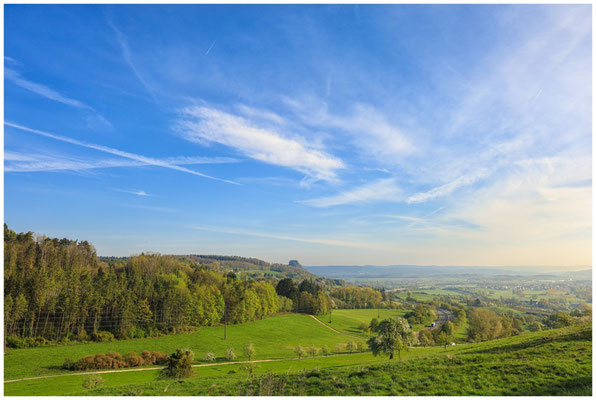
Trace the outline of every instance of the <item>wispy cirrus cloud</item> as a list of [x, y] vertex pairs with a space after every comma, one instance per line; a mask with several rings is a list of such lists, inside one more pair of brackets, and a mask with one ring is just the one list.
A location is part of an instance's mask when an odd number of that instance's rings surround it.
[[301, 201], [303, 203], [311, 206], [323, 208], [328, 207], [349, 204], [359, 204], [379, 202], [397, 202], [403, 200], [403, 191], [398, 186], [396, 182], [396, 178], [383, 179], [357, 187], [348, 191], [344, 191], [337, 195]]
[[144, 191], [142, 190], [130, 190], [118, 189], [114, 189], [120, 192], [127, 193], [142, 197], [150, 197], [150, 195]]
[[93, 108], [79, 100], [70, 98], [44, 85], [26, 79], [21, 76], [20, 73], [12, 69], [5, 67], [5, 78], [17, 85], [25, 89], [41, 96], [73, 107], [90, 110], [93, 110]]
[[138, 69], [133, 59], [131, 51], [126, 37], [110, 20], [109, 22], [110, 26], [115, 33], [116, 39], [120, 48], [122, 56], [125, 62], [130, 68], [133, 72], [139, 81], [155, 101], [155, 90], [145, 79], [141, 74]]
[[71, 98], [45, 85], [28, 80], [22, 77], [19, 72], [5, 66], [4, 73], [5, 79], [7, 79], [16, 85], [31, 92], [51, 100], [73, 107], [85, 110], [92, 112], [100, 123], [112, 129], [112, 124], [107, 119], [101, 115], [92, 107], [79, 100]]
[[338, 158], [310, 145], [303, 138], [286, 136], [273, 127], [264, 126], [254, 121], [213, 108], [204, 106], [192, 106], [182, 110], [182, 118], [178, 123], [177, 128], [183, 137], [190, 141], [201, 144], [218, 143], [232, 148], [244, 155], [255, 160], [296, 170], [315, 180], [333, 181], [337, 179], [336, 171], [345, 168], [344, 163]]
[[431, 200], [447, 196], [451, 194], [458, 189], [467, 186], [471, 185], [488, 176], [488, 169], [481, 169], [480, 171], [462, 176], [452, 181], [434, 188], [428, 191], [419, 193], [409, 196], [406, 200], [407, 204], [416, 203], [420, 203]]
[[236, 182], [211, 176], [158, 159], [148, 157], [124, 151], [104, 146], [86, 142], [46, 132], [5, 121], [5, 125], [19, 130], [29, 132], [37, 135], [46, 137], [63, 142], [95, 150], [114, 155], [146, 164], [174, 170], [202, 177], [236, 185], [240, 185]]
[[[55, 171], [77, 171], [108, 168], [137, 167], [147, 166], [148, 164], [143, 162], [126, 159], [86, 159], [61, 155], [31, 154], [27, 154], [9, 151], [5, 151], [5, 172], [32, 172]], [[195, 157], [181, 156], [179, 157], [171, 157], [159, 160], [174, 165], [222, 164], [238, 162], [239, 160], [226, 157]]]

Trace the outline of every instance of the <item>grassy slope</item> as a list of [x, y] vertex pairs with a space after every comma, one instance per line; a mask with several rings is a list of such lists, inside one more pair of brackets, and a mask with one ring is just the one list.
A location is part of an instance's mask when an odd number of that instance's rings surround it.
[[95, 343], [25, 349], [14, 349], [6, 352], [4, 357], [5, 373], [4, 380], [42, 375], [54, 375], [68, 372], [59, 368], [67, 358], [77, 360], [87, 355], [115, 351], [123, 355], [133, 351], [139, 353], [143, 350], [159, 351], [169, 353], [179, 347], [193, 349], [198, 360], [202, 359], [207, 351], [214, 351], [219, 361], [224, 361], [225, 348], [233, 347], [239, 360], [243, 360], [242, 348], [249, 342], [253, 343], [257, 352], [257, 359], [294, 357], [293, 346], [297, 345], [308, 346], [314, 345], [320, 347], [327, 344], [333, 350], [337, 343], [345, 343], [350, 339], [326, 328], [308, 316], [291, 314], [285, 314], [241, 325], [228, 325], [228, 340], [222, 340], [224, 327], [206, 327], [193, 334], [172, 335], [155, 338], [124, 340], [102, 343]]
[[361, 323], [369, 324], [372, 319], [377, 317], [378, 313], [380, 314], [380, 320], [390, 317], [403, 317], [407, 311], [403, 310], [379, 309], [338, 309], [332, 311], [332, 322], [329, 324], [329, 314], [318, 316], [321, 321], [342, 332], [343, 332], [364, 338], [368, 337], [361, 331], [358, 328]]
[[411, 352], [409, 360], [385, 362], [357, 367], [330, 367], [297, 373], [290, 371], [286, 373], [260, 374], [251, 380], [240, 374], [227, 374], [217, 377], [205, 376], [180, 382], [162, 381], [111, 388], [97, 389], [84, 394], [107, 395], [140, 394], [147, 395], [375, 395], [590, 395], [592, 391], [592, 332], [590, 323], [584, 325], [550, 331], [530, 333], [515, 337], [470, 345], [464, 345], [442, 349], [417, 349]]

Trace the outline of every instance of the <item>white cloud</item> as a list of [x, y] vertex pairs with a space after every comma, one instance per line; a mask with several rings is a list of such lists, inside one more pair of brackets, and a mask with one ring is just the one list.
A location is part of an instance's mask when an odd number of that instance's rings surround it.
[[70, 98], [44, 85], [33, 82], [22, 78], [18, 72], [5, 67], [5, 78], [17, 85], [41, 96], [73, 107], [90, 110], [93, 110], [93, 108], [78, 100]]
[[92, 107], [78, 100], [70, 98], [44, 85], [30, 81], [21, 77], [20, 73], [9, 68], [5, 67], [4, 74], [5, 78], [9, 80], [18, 86], [46, 98], [69, 106], [90, 111], [101, 124], [106, 126], [112, 129], [112, 124], [104, 117], [96, 112]]
[[126, 38], [124, 34], [110, 21], [109, 24], [112, 29], [116, 35], [116, 39], [119, 45], [121, 50], [122, 56], [125, 62], [131, 69], [139, 81], [155, 101], [155, 92], [154, 88], [150, 85], [148, 83], [141, 74], [135, 64]]
[[145, 192], [146, 191], [140, 190], [127, 190], [115, 189], [120, 192], [132, 194], [138, 196], [145, 197], [149, 197], [150, 195]]
[[336, 171], [345, 167], [344, 163], [339, 159], [327, 153], [308, 144], [305, 139], [297, 137], [292, 138], [285, 136], [274, 129], [260, 126], [253, 121], [212, 108], [201, 106], [193, 106], [182, 110], [183, 119], [179, 122], [178, 127], [181, 133], [186, 139], [200, 144], [217, 143], [233, 148], [248, 157], [267, 163], [294, 169], [316, 180], [336, 181]]
[[[10, 151], [5, 151], [5, 172], [31, 172], [54, 171], [78, 171], [92, 169], [128, 167], [138, 167], [150, 165], [143, 162], [126, 159], [101, 159], [103, 160], [75, 158], [59, 155], [29, 154], [17, 153]], [[174, 165], [220, 164], [238, 162], [237, 159], [222, 157], [193, 157], [182, 156], [159, 159], [162, 161]]]
[[407, 198], [406, 201], [408, 204], [425, 202], [434, 199], [450, 195], [459, 188], [471, 185], [488, 176], [488, 171], [485, 169], [481, 169], [480, 171], [459, 177], [453, 181], [437, 187], [425, 192], [418, 193]]
[[376, 181], [333, 196], [301, 201], [302, 203], [321, 208], [349, 204], [358, 204], [378, 202], [397, 202], [403, 200], [403, 194], [401, 189], [397, 186], [395, 177]]
[[88, 148], [129, 159], [149, 165], [161, 167], [187, 173], [198, 176], [237, 185], [239, 184], [232, 181], [211, 176], [183, 167], [171, 163], [163, 160], [152, 158], [123, 151], [104, 146], [81, 141], [74, 139], [34, 129], [8, 122], [4, 122], [5, 125], [13, 128], [49, 138], [79, 146]]

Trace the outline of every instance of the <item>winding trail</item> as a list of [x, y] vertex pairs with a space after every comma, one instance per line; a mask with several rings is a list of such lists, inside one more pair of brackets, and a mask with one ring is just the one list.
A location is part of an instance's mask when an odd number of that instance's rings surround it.
[[337, 333], [353, 338], [361, 340], [365, 339], [364, 338], [348, 334], [340, 331], [326, 324], [320, 320], [315, 316], [314, 315], [310, 315], [310, 317], [311, 317], [318, 322], [329, 329]]
[[[160, 370], [164, 368], [163, 366], [158, 366], [154, 367], [121, 369], [111, 370], [100, 370], [71, 373], [52, 375], [47, 375], [32, 377], [18, 378], [20, 379], [5, 380], [4, 383], [10, 383], [23, 381], [70, 376], [104, 374], [113, 373], [134, 372], [141, 371]], [[302, 358], [296, 357], [289, 357], [291, 358], [270, 359], [266, 359], [246, 361], [234, 361], [213, 363], [197, 364], [193, 364], [191, 368], [196, 368], [218, 366], [226, 365], [245, 364], [260, 363], [282, 361], [288, 361], [299, 360]], [[312, 358], [333, 357], [349, 355], [349, 354], [344, 353], [342, 354], [336, 354], [324, 355], [313, 357], [301, 357], [304, 358]]]

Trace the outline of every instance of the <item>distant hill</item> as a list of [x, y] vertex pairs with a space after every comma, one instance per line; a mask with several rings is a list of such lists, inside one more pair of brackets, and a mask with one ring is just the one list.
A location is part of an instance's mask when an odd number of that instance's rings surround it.
[[292, 260], [292, 265], [287, 265], [276, 263], [269, 263], [260, 259], [235, 256], [209, 255], [189, 255], [185, 256], [198, 263], [206, 265], [224, 272], [231, 270], [236, 273], [255, 279], [272, 279], [277, 280], [285, 278], [290, 278], [296, 281], [301, 281], [305, 279], [311, 279], [326, 286], [340, 286], [346, 284], [342, 280], [322, 277], [303, 268], [296, 260]]
[[[310, 279], [326, 287], [342, 286], [346, 283], [340, 279], [328, 278], [320, 276], [305, 269], [295, 260], [291, 260], [293, 265], [287, 265], [276, 263], [269, 263], [260, 259], [235, 256], [213, 255], [172, 255], [170, 256], [189, 260], [196, 264], [200, 264], [219, 273], [226, 273], [231, 271], [241, 276], [245, 276], [257, 280], [272, 280], [276, 281], [287, 277], [299, 282], [305, 279]], [[128, 257], [119, 257], [101, 256], [99, 260], [113, 264], [126, 263]]]
[[[369, 265], [359, 266], [330, 265], [332, 266], [305, 266], [304, 268], [312, 273], [334, 279], [343, 279], [347, 280], [356, 279], [389, 279], [420, 278], [438, 276], [474, 276], [487, 275], [495, 277], [508, 278], [519, 276], [531, 276], [540, 275], [541, 279], [552, 279], [559, 278], [563, 272], [552, 270], [552, 272], [536, 267], [521, 267], [517, 266], [499, 267], [473, 266], [428, 266], [406, 265], [380, 266]], [[583, 278], [591, 275], [591, 269], [590, 272], [582, 271], [575, 272], [578, 278]]]

